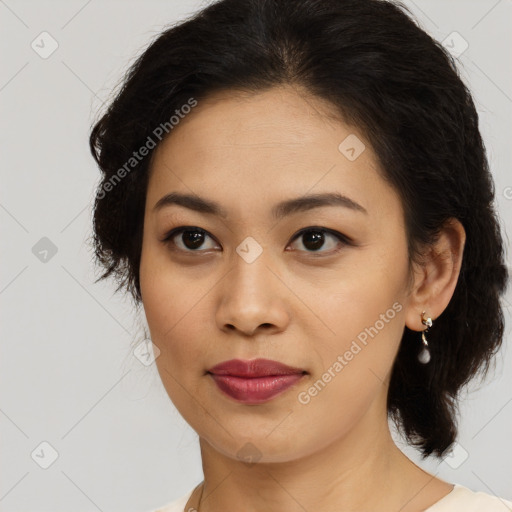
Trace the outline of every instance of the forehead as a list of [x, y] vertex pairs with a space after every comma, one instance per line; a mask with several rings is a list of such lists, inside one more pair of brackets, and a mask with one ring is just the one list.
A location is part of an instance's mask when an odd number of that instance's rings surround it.
[[223, 198], [230, 197], [241, 207], [254, 204], [255, 195], [261, 203], [272, 198], [272, 204], [283, 198], [325, 191], [335, 191], [348, 196], [369, 210], [384, 207], [378, 203], [387, 199], [386, 194], [395, 194], [379, 174], [377, 159], [368, 141], [356, 127], [349, 126], [333, 113], [333, 107], [323, 100], [305, 94], [290, 87], [279, 87], [256, 93], [247, 93], [223, 91], [200, 101], [156, 148], [152, 163], [151, 175], [148, 191], [148, 203], [155, 204], [164, 193], [176, 190], [205, 196]]
[[340, 130], [343, 126], [351, 132], [357, 131], [361, 139], [363, 137], [355, 127], [349, 129], [334, 112], [334, 106], [322, 99], [306, 93], [301, 89], [296, 89], [289, 86], [281, 86], [257, 92], [235, 91], [220, 91], [200, 100], [190, 113], [183, 117], [167, 139], [159, 146], [163, 149], [175, 139], [176, 144], [186, 139], [187, 143], [194, 144], [199, 150], [206, 146], [220, 147], [223, 143], [230, 146], [257, 147], [281, 147], [286, 146], [297, 147], [321, 136], [325, 136], [326, 130]]

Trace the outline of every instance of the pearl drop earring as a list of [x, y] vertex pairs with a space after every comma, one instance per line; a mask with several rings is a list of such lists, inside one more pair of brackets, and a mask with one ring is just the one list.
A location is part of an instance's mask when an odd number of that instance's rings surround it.
[[424, 318], [425, 311], [421, 312], [422, 323], [428, 327], [421, 334], [423, 347], [421, 351], [418, 356], [419, 363], [426, 364], [430, 362], [431, 356], [428, 346], [428, 343], [425, 334], [432, 325], [432, 320], [430, 317]]

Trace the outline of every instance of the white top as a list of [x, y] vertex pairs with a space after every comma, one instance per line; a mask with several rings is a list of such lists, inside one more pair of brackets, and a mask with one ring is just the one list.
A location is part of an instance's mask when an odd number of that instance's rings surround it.
[[[497, 497], [480, 491], [476, 492], [460, 484], [455, 484], [451, 492], [423, 512], [512, 512], [512, 501]], [[176, 500], [160, 508], [147, 512], [196, 512], [193, 508], [189, 511], [185, 511], [184, 508], [195, 487], [194, 488]]]

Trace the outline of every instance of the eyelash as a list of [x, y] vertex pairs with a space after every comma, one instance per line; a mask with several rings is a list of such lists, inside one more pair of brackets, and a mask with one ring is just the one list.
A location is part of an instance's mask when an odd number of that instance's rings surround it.
[[[313, 226], [302, 229], [296, 233], [291, 240], [292, 243], [298, 238], [307, 233], [314, 232], [326, 233], [331, 235], [338, 239], [342, 247], [338, 247], [333, 250], [324, 252], [314, 251], [298, 251], [301, 252], [305, 252], [309, 255], [315, 255], [315, 257], [330, 256], [339, 252], [346, 246], [354, 245], [354, 244], [351, 238], [334, 230]], [[181, 227], [175, 228], [168, 232], [162, 242], [166, 245], [175, 245], [172, 240], [172, 239], [186, 231], [203, 233], [210, 237], [217, 243], [214, 237], [205, 230], [194, 226], [183, 226]], [[195, 250], [187, 250], [175, 247], [172, 249], [186, 253], [198, 253], [205, 252], [207, 251]]]

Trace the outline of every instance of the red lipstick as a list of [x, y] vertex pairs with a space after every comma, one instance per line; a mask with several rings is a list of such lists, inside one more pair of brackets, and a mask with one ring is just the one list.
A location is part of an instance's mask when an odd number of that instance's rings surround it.
[[302, 369], [289, 366], [272, 360], [264, 359], [244, 360], [234, 359], [217, 364], [208, 371], [221, 391], [237, 401], [248, 404], [256, 404], [268, 401], [288, 389], [302, 378], [307, 372]]

